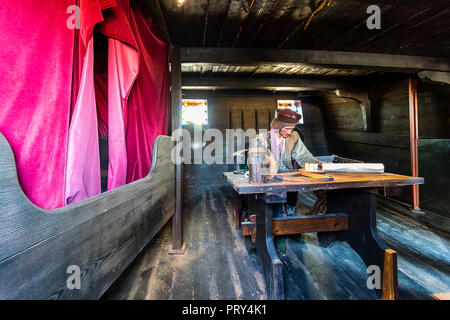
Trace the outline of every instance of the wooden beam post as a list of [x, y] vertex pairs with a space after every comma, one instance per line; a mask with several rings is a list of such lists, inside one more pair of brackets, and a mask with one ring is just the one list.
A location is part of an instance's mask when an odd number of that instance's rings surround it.
[[[411, 175], [414, 177], [418, 177], [418, 114], [417, 91], [417, 81], [412, 75], [409, 79], [409, 109], [410, 131], [410, 143], [411, 165]], [[413, 210], [419, 212], [420, 212], [419, 193], [419, 185], [412, 185]]]
[[242, 211], [242, 204], [241, 199], [239, 195], [236, 191], [233, 191], [233, 225], [235, 229], [239, 229], [241, 221]]
[[386, 249], [385, 252], [384, 264], [382, 280], [382, 291], [381, 300], [398, 300], [398, 283], [397, 272], [398, 274], [397, 265], [397, 252], [391, 249]]
[[[182, 214], [183, 202], [182, 193], [183, 169], [180, 157], [181, 145], [179, 139], [175, 143], [177, 150], [175, 150], [176, 159], [175, 168], [175, 213], [172, 219], [172, 250], [169, 254], [184, 254], [186, 247], [183, 243], [182, 222]], [[171, 69], [171, 108], [172, 126], [171, 124], [172, 134], [176, 130], [181, 127], [181, 73], [180, 52], [179, 48], [171, 46], [169, 52], [169, 57]]]
[[251, 80], [244, 78], [228, 78], [224, 77], [210, 78], [200, 78], [195, 76], [185, 75], [183, 78], [183, 89], [187, 90], [195, 88], [212, 89], [210, 88], [221, 89], [254, 89], [277, 90], [285, 90], [290, 89], [293, 91], [297, 91], [303, 89], [333, 90], [338, 88], [343, 89], [361, 88], [361, 90], [366, 89], [356, 82], [341, 80], [331, 80], [321, 77], [308, 77], [286, 78], [262, 77], [252, 78]]

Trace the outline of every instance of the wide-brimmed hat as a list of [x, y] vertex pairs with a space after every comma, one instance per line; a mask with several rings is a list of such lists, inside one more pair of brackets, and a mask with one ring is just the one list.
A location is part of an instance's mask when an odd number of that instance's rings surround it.
[[284, 108], [282, 109], [277, 109], [276, 118], [278, 120], [291, 124], [295, 124], [301, 119], [301, 115], [290, 109]]

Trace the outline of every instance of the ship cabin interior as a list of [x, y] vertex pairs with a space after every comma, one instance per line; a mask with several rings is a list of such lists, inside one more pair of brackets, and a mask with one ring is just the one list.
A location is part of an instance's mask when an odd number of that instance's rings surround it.
[[[4, 218], [0, 223], [0, 299], [217, 300], [373, 300], [379, 299], [450, 300], [450, 54], [449, 1], [257, 0], [171, 0], [111, 1], [85, 0], [71, 1], [81, 6], [81, 28], [75, 28], [65, 44], [63, 35], [48, 42], [58, 50], [71, 47], [69, 56], [37, 63], [56, 65], [69, 61], [68, 79], [57, 81], [40, 67], [33, 70], [33, 76], [45, 81], [12, 79], [7, 86], [0, 85], [7, 116], [0, 116], [0, 201]], [[329, 171], [315, 174], [296, 168], [294, 178], [275, 176], [263, 181], [251, 181], [256, 169], [248, 164], [253, 139], [247, 138], [242, 146], [234, 144], [234, 132], [268, 132], [279, 110], [288, 108], [301, 115], [297, 125], [299, 138], [316, 159], [334, 164], [383, 164], [383, 173], [346, 173]], [[44, 202], [45, 183], [58, 185], [57, 176], [39, 181], [25, 172], [46, 168], [23, 164], [32, 142], [22, 144], [12, 118], [20, 99], [9, 99], [28, 84], [41, 94], [38, 99], [24, 99], [29, 103], [48, 105], [33, 116], [43, 119], [59, 110], [45, 79], [56, 85], [65, 82], [68, 126], [58, 131], [58, 119], [41, 132], [51, 138], [65, 131], [67, 147], [54, 151], [66, 154], [63, 203]], [[81, 268], [81, 288], [69, 288], [69, 265]], [[272, 216], [295, 194], [294, 216]], [[30, 70], [22, 58], [9, 63], [9, 76]], [[40, 156], [40, 163], [59, 170], [52, 156]], [[86, 3], [98, 5], [102, 20], [87, 9]], [[317, 212], [319, 193], [324, 194], [325, 211]], [[95, 172], [96, 192], [86, 185]], [[33, 1], [15, 5], [26, 13]], [[22, 139], [36, 135], [29, 126]], [[286, 243], [283, 251], [276, 243], [281, 237]], [[60, 20], [65, 22], [71, 11], [64, 11]], [[93, 21], [91, 31], [86, 31], [87, 21]], [[90, 163], [94, 154], [98, 168]], [[49, 10], [60, 10], [48, 2]], [[97, 151], [89, 152], [92, 142]]]

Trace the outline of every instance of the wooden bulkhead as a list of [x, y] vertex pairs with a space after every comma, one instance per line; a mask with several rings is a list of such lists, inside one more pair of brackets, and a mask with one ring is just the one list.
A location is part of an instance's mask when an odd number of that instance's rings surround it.
[[[175, 213], [174, 198], [174, 167], [170, 157], [173, 144], [170, 137], [160, 136], [155, 140], [154, 145], [151, 170], [146, 178], [103, 193], [99, 195], [58, 209], [44, 210], [37, 207], [30, 202], [22, 191], [17, 178], [14, 156], [5, 138], [0, 134], [0, 205], [2, 209], [0, 248], [0, 299], [98, 299], [119, 276], [143, 248], [167, 222]], [[79, 266], [83, 285], [79, 290], [69, 290], [67, 284], [68, 268], [73, 265]]]

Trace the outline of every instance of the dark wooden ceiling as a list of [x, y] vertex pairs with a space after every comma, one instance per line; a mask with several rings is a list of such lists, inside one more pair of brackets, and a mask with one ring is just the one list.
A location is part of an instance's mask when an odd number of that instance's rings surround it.
[[[441, 57], [446, 58], [450, 57], [450, 1], [444, 0], [391, 0], [363, 0], [359, 1], [349, 0], [186, 0], [183, 6], [177, 7], [176, 0], [145, 0], [149, 5], [152, 18], [169, 38], [172, 45], [188, 47], [274, 48], [349, 51]], [[381, 30], [369, 30], [366, 26], [366, 21], [369, 15], [365, 12], [370, 4], [378, 4], [381, 9]]]

